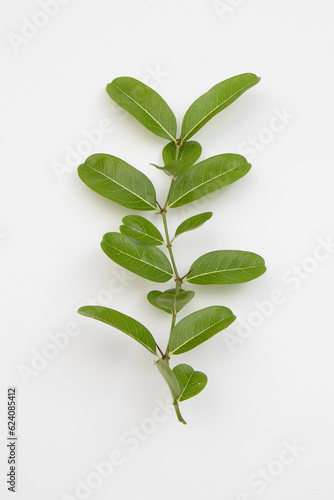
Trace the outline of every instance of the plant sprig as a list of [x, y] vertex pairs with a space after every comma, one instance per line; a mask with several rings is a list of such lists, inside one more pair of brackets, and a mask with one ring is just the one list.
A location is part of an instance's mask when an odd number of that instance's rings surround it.
[[[170, 330], [165, 349], [160, 347], [149, 330], [136, 320], [118, 311], [103, 306], [84, 306], [77, 311], [81, 314], [99, 320], [123, 332], [136, 340], [157, 358], [155, 364], [169, 387], [177, 417], [180, 422], [186, 423], [180, 412], [179, 403], [200, 393], [207, 383], [207, 376], [186, 364], [170, 367], [171, 357], [191, 350], [229, 326], [237, 318], [229, 308], [219, 305], [210, 306], [192, 313], [177, 322], [177, 313], [194, 298], [194, 291], [182, 288], [185, 283], [200, 285], [222, 285], [243, 283], [261, 276], [266, 270], [263, 258], [251, 252], [232, 250], [217, 250], [202, 255], [191, 264], [188, 271], [180, 274], [173, 252], [174, 240], [186, 231], [197, 229], [212, 217], [212, 212], [197, 214], [180, 223], [172, 239], [169, 233], [168, 222], [168, 211], [192, 202], [232, 183], [246, 175], [251, 166], [244, 157], [238, 154], [221, 154], [197, 162], [203, 149], [199, 143], [190, 139], [212, 118], [261, 80], [256, 75], [248, 73], [235, 76], [217, 84], [195, 101], [186, 112], [181, 127], [181, 135], [177, 138], [177, 123], [174, 113], [158, 93], [143, 83], [131, 77], [119, 77], [107, 85], [107, 92], [112, 99], [154, 134], [168, 141], [162, 152], [163, 166], [155, 166], [171, 178], [170, 188], [164, 204], [157, 202], [155, 188], [147, 176], [121, 159], [107, 154], [94, 154], [78, 167], [79, 176], [86, 185], [99, 194], [129, 209], [143, 211], [155, 211], [161, 216], [164, 236], [154, 224], [144, 217], [137, 215], [128, 215], [123, 218], [120, 232], [109, 232], [103, 236], [101, 247], [109, 258], [126, 269], [153, 282], [164, 283], [174, 279], [175, 287], [164, 291], [152, 290], [146, 298], [152, 305], [171, 315]], [[158, 246], [165, 246], [167, 253], [162, 251]]]

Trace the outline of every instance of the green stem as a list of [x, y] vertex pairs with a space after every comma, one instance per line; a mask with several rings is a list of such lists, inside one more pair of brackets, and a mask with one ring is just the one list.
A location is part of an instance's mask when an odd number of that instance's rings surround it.
[[176, 400], [173, 404], [175, 409], [176, 414], [179, 421], [184, 424], [188, 424], [187, 423], [183, 418], [179, 408], [178, 402]]

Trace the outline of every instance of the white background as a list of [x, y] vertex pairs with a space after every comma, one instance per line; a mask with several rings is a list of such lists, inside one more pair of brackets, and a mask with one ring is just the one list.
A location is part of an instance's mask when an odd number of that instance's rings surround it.
[[[226, 1], [173, 0], [81, 1], [63, 1], [53, 16], [44, 14], [39, 2], [22, 0], [2, 5], [1, 108], [0, 282], [1, 304], [1, 498], [13, 498], [6, 490], [6, 397], [8, 385], [18, 388], [18, 500], [62, 500], [85, 497], [76, 485], [96, 480], [99, 487], [86, 492], [86, 498], [128, 500], [204, 499], [221, 500], [265, 500], [329, 498], [333, 496], [334, 417], [333, 396], [333, 292], [334, 264], [333, 243], [319, 251], [319, 241], [333, 241], [333, 22], [334, 6], [332, 0]], [[147, 82], [159, 91], [173, 109], [179, 121], [192, 101], [219, 81], [242, 72], [255, 72], [263, 80], [207, 125], [194, 137], [203, 145], [203, 158], [225, 152], [243, 152], [253, 164], [250, 174], [214, 197], [170, 214], [172, 229], [187, 216], [213, 209], [214, 217], [199, 230], [183, 235], [174, 243], [178, 267], [186, 273], [191, 262], [205, 252], [220, 248], [250, 250], [265, 256], [268, 272], [252, 283], [230, 287], [193, 287], [197, 295], [182, 315], [215, 303], [231, 307], [239, 322], [193, 351], [177, 359], [207, 373], [210, 381], [201, 395], [181, 405], [188, 426], [181, 425], [170, 410], [157, 410], [170, 396], [149, 355], [140, 345], [104, 324], [89, 322], [75, 313], [78, 306], [94, 301], [130, 314], [146, 325], [163, 344], [168, 333], [169, 318], [145, 300], [149, 290], [165, 288], [139, 278], [123, 278], [120, 270], [99, 248], [103, 233], [116, 230], [127, 210], [92, 193], [77, 177], [76, 165], [85, 159], [86, 153], [69, 163], [68, 151], [80, 151], [86, 133], [98, 128], [102, 120], [111, 120], [111, 127], [88, 152], [114, 153], [143, 171], [155, 182], [161, 201], [167, 189], [168, 178], [148, 164], [161, 162], [160, 152], [165, 143], [115, 107], [105, 92], [105, 85], [117, 76], [129, 75]], [[122, 457], [110, 476], [100, 481], [93, 464], [107, 461], [116, 449]], [[75, 329], [65, 348], [50, 351], [51, 335]], [[260, 466], [269, 471], [262, 489], [248, 481], [257, 480]], [[281, 304], [268, 303], [274, 290], [281, 290]], [[54, 354], [54, 359], [36, 361], [43, 351]], [[283, 450], [294, 442], [299, 446], [294, 455]], [[140, 428], [140, 437], [129, 439]]]

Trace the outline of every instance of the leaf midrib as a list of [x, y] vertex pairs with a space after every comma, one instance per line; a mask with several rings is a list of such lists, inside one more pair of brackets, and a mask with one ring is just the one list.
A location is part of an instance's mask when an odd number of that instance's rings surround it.
[[175, 142], [176, 140], [176, 138], [171, 135], [168, 131], [152, 114], [148, 112], [148, 110], [144, 108], [141, 104], [134, 99], [128, 94], [114, 83], [112, 83], [116, 88], [131, 100], [138, 106], [159, 125], [161, 129], [165, 131], [168, 136]]
[[243, 270], [252, 269], [260, 267], [263, 267], [263, 265], [259, 264], [254, 266], [249, 266], [240, 268], [236, 268], [221, 270], [209, 271], [211, 272], [204, 273], [189, 277], [189, 280], [188, 280], [186, 279], [188, 281], [192, 279], [197, 278], [202, 276], [206, 276], [212, 274], [219, 273], [223, 273], [237, 271]]

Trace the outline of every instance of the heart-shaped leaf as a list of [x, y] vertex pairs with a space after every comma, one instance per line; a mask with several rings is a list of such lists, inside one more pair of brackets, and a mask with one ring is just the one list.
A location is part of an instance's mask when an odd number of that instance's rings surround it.
[[195, 164], [195, 163], [201, 155], [202, 149], [201, 145], [195, 141], [190, 141], [185, 143], [177, 149], [175, 143], [171, 143], [167, 144], [163, 150], [162, 154], [165, 165], [164, 169], [175, 177], [179, 176], [181, 174]]
[[243, 156], [236, 154], [222, 154], [210, 158], [198, 163], [178, 177], [174, 182], [171, 187], [168, 200], [169, 208], [173, 208], [181, 206], [194, 201], [234, 182], [242, 177], [250, 170], [251, 166]]
[[128, 112], [150, 131], [164, 139], [176, 141], [176, 136], [177, 128], [176, 119], [174, 114], [168, 105], [158, 93], [145, 84], [131, 77], [118, 77], [108, 84], [106, 88], [108, 95], [119, 105]]
[[78, 174], [82, 181], [95, 192], [123, 206], [131, 209], [145, 211], [152, 210], [156, 210], [156, 195], [154, 187], [150, 180], [144, 174], [121, 159], [111, 155], [105, 154], [94, 154], [78, 167]]
[[173, 271], [170, 262], [164, 253], [159, 249], [151, 245], [140, 243], [129, 237], [115, 232], [111, 232], [104, 235], [101, 243], [101, 247], [108, 257], [121, 266], [146, 279], [156, 282], [165, 282], [169, 280], [173, 277]]
[[171, 354], [180, 354], [190, 350], [209, 339], [216, 334], [229, 326], [236, 318], [230, 309], [222, 306], [211, 306], [195, 312], [180, 320], [173, 329], [170, 336], [169, 350]]
[[262, 257], [252, 252], [232, 250], [219, 250], [207, 253], [197, 259], [190, 267], [191, 271], [187, 278], [187, 281], [194, 284], [203, 285], [228, 284], [235, 284], [247, 282], [261, 276], [266, 270], [265, 263]]
[[180, 388], [180, 394], [177, 400], [181, 402], [193, 397], [200, 393], [205, 387], [207, 383], [207, 376], [203, 373], [199, 371], [195, 371], [192, 367], [186, 364], [181, 364], [174, 367], [173, 371], [178, 381]]
[[211, 212], [206, 212], [191, 217], [187, 219], [180, 224], [176, 230], [175, 234], [174, 239], [181, 234], [185, 232], [193, 230], [201, 226], [208, 220], [212, 217], [213, 213]]
[[156, 355], [156, 344], [154, 338], [147, 328], [136, 320], [118, 311], [100, 306], [86, 306], [79, 308], [78, 313], [85, 316], [101, 321], [125, 333], [137, 341], [152, 353]]
[[190, 106], [185, 114], [182, 124], [181, 133], [182, 142], [186, 141], [205, 125], [209, 120], [233, 102], [246, 91], [259, 82], [260, 78], [251, 73], [247, 73], [238, 75], [221, 82], [212, 87], [209, 91], [202, 95]]
[[148, 301], [154, 306], [170, 314], [174, 311], [174, 306], [177, 313], [194, 297], [195, 293], [192, 291], [188, 291], [181, 289], [179, 290], [176, 296], [176, 289], [169, 289], [163, 292], [156, 290], [151, 291], [147, 296]]
[[128, 215], [123, 218], [122, 221], [124, 225], [120, 226], [120, 232], [139, 241], [151, 244], [155, 246], [165, 244], [162, 236], [158, 229], [149, 221], [145, 218], [140, 216], [134, 215]]

